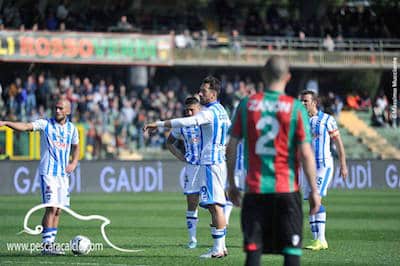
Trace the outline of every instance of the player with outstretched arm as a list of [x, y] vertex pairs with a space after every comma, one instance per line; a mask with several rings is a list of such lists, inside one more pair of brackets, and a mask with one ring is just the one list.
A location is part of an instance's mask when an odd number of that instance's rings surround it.
[[218, 98], [221, 88], [220, 81], [214, 77], [208, 76], [202, 82], [199, 93], [200, 101], [203, 106], [202, 110], [194, 116], [150, 123], [144, 126], [144, 130], [153, 131], [159, 127], [174, 128], [179, 128], [198, 125], [200, 127], [201, 137], [200, 168], [199, 172], [201, 183], [200, 202], [200, 206], [208, 209], [212, 217], [211, 232], [214, 243], [210, 251], [200, 256], [202, 258], [219, 258], [223, 257], [228, 253], [225, 246], [226, 224], [225, 216], [223, 209], [226, 203], [225, 193], [226, 177], [226, 163], [225, 158], [227, 135], [228, 130], [231, 124], [229, 117], [223, 106], [219, 103]]
[[[41, 158], [39, 166], [39, 173], [41, 181], [42, 202], [56, 205], [60, 205], [69, 207], [70, 203], [69, 182], [69, 175], [74, 171], [78, 164], [79, 154], [79, 145], [78, 130], [67, 118], [71, 111], [71, 103], [64, 98], [59, 98], [54, 106], [55, 116], [49, 119], [39, 119], [33, 122], [28, 123], [22, 122], [0, 121], [0, 126], [6, 126], [15, 130], [22, 131], [41, 131]], [[65, 255], [64, 251], [59, 248], [55, 244], [61, 210], [55, 207], [47, 207], [42, 222], [43, 227], [42, 238], [43, 246], [42, 255]], [[70, 157], [71, 147], [73, 148], [71, 162]]]

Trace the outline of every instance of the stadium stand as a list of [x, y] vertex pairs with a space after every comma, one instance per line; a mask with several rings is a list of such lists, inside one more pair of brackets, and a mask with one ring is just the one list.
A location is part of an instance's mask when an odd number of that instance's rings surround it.
[[[392, 145], [398, 149], [400, 149], [400, 133], [399, 128], [386, 125], [388, 126], [380, 127], [374, 127], [374, 131], [375, 130]], [[372, 113], [370, 110], [367, 112], [356, 112], [356, 115], [366, 123], [370, 125], [371, 125], [371, 121]]]
[[[74, 74], [63, 74], [58, 76], [50, 71], [45, 74], [41, 71], [27, 75], [22, 75], [8, 83], [3, 84], [1, 99], [3, 107], [0, 113], [0, 120], [32, 121], [38, 118], [50, 116], [52, 104], [59, 94], [64, 94], [72, 103], [73, 115], [71, 120], [86, 130], [85, 142], [85, 159], [113, 158], [128, 159], [157, 158], [172, 158], [168, 152], [162, 152], [168, 132], [161, 131], [153, 135], [145, 135], [142, 130], [143, 124], [147, 121], [153, 121], [160, 118], [165, 119], [182, 116], [182, 103], [187, 96], [196, 91], [193, 89], [189, 90], [184, 81], [175, 77], [171, 77], [163, 84], [158, 83], [140, 90], [127, 89], [125, 85], [119, 81], [97, 75], [80, 77]], [[224, 105], [231, 111], [242, 90], [256, 90], [256, 83], [248, 78], [233, 77], [229, 78], [225, 76], [223, 84], [224, 95], [223, 100]], [[29, 141], [29, 134], [20, 134], [14, 133], [14, 152], [18, 155], [27, 155], [30, 146], [25, 142]], [[27, 95], [29, 90], [32, 95], [33, 102], [28, 104]], [[262, 88], [263, 84], [257, 84], [258, 88]]]
[[374, 128], [370, 127], [367, 123], [360, 119], [354, 111], [342, 111], [342, 112], [339, 118], [339, 123], [349, 131], [353, 135], [360, 138], [361, 142], [365, 145], [374, 153], [378, 154], [381, 159], [390, 159], [394, 158], [396, 159], [400, 159], [400, 150], [387, 141], [388, 140], [378, 133]]
[[[223, 0], [191, 1], [123, 1], [100, 0], [96, 1], [63, 1], [0, 1], [0, 29], [4, 35], [11, 32], [19, 36], [26, 34], [52, 34], [81, 32], [100, 33], [137, 33], [149, 35], [168, 34], [174, 42], [172, 74], [178, 68], [196, 68], [199, 76], [216, 73], [215, 67], [224, 68], [225, 73], [217, 73], [222, 80], [224, 94], [222, 98], [223, 104], [231, 111], [242, 89], [257, 91], [264, 86], [257, 78], [238, 75], [231, 70], [235, 67], [247, 68], [247, 73], [256, 72], [255, 68], [265, 63], [265, 59], [272, 54], [280, 54], [287, 57], [295, 71], [302, 70], [304, 82], [296, 81], [293, 91], [301, 90], [310, 75], [305, 70], [326, 68], [340, 70], [371, 68], [382, 70], [391, 69], [393, 58], [400, 49], [400, 29], [397, 22], [400, 9], [400, 1], [388, 7], [382, 1], [337, 1], [341, 4], [330, 4], [320, 1], [321, 8], [308, 8], [308, 1], [298, 5], [278, 4], [274, 1], [227, 1]], [[146, 121], [181, 116], [181, 103], [185, 97], [195, 91], [183, 81], [194, 77], [173, 77], [162, 82], [149, 77], [148, 85], [140, 88], [130, 86], [127, 67], [122, 71], [123, 75], [110, 78], [107, 72], [117, 73], [116, 66], [96, 74], [102, 66], [96, 65], [83, 74], [77, 69], [82, 69], [72, 62], [72, 67], [50, 61], [47, 68], [42, 63], [28, 64], [5, 59], [0, 66], [1, 78], [0, 119], [30, 121], [50, 114], [51, 103], [57, 95], [64, 92], [73, 104], [73, 121], [80, 124], [87, 133], [85, 159], [120, 158], [139, 159], [149, 153], [151, 159], [161, 153], [167, 132], [160, 132], [151, 136], [143, 135], [141, 128]], [[367, 143], [375, 135], [367, 129], [367, 134], [344, 126], [343, 135], [345, 145], [350, 147], [350, 158], [388, 156], [393, 153], [380, 154], [379, 147]], [[392, 143], [399, 143], [397, 133], [385, 128], [378, 128], [378, 132]], [[26, 154], [28, 137], [24, 136], [16, 145], [15, 150]], [[343, 96], [349, 91], [338, 91], [338, 87], [331, 88], [332, 81], [320, 91], [326, 94], [328, 89]], [[3, 55], [10, 51], [5, 48], [7, 41], [4, 37], [1, 48]], [[338, 116], [341, 108], [330, 108]], [[149, 72], [163, 68], [156, 65]], [[180, 72], [181, 76], [191, 75]], [[320, 13], [312, 13], [317, 9]]]
[[346, 154], [347, 158], [352, 159], [368, 159], [377, 158], [380, 156], [368, 149], [368, 146], [363, 143], [360, 138], [351, 134], [345, 127], [340, 124], [339, 127], [340, 132], [341, 136], [344, 146], [346, 149]]
[[167, 33], [171, 31], [182, 32], [186, 29], [199, 33], [204, 30], [209, 31], [209, 38], [215, 32], [224, 32], [228, 34], [237, 29], [240, 35], [253, 36], [282, 36], [293, 37], [300, 36], [325, 38], [328, 34], [336, 39], [345, 38], [398, 38], [400, 34], [398, 26], [398, 17], [400, 6], [397, 0], [388, 7], [389, 1], [335, 1], [340, 4], [334, 4], [330, 1], [320, 1], [318, 10], [311, 1], [305, 1], [302, 7], [298, 5], [290, 5], [290, 1], [253, 1], [249, 3], [242, 1], [150, 1], [112, 1], [108, 0], [94, 1], [4, 1], [0, 2], [0, 24], [9, 29], [29, 29], [33, 27], [40, 30], [58, 30], [63, 23], [67, 30], [80, 31], [105, 32], [110, 30], [131, 31], [149, 33]]

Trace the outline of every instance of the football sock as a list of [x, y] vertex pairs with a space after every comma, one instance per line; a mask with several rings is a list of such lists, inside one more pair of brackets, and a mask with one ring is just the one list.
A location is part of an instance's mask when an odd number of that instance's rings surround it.
[[44, 227], [42, 233], [42, 242], [45, 243], [53, 243], [55, 239], [55, 236], [57, 232], [57, 228], [52, 228]]
[[226, 221], [227, 226], [229, 223], [230, 216], [233, 206], [233, 205], [231, 201], [227, 201], [225, 206], [224, 209], [224, 213]]
[[315, 216], [315, 223], [318, 229], [318, 239], [323, 242], [324, 240], [325, 242], [325, 234], [326, 216], [326, 211], [324, 206], [322, 204], [317, 214]]
[[52, 228], [54, 229], [52, 233], [52, 237], [51, 240], [54, 244], [56, 238], [57, 232], [57, 228]]
[[212, 237], [214, 240], [214, 244], [213, 249], [219, 252], [222, 252], [224, 247], [225, 241], [226, 228], [218, 229], [215, 228], [217, 227], [211, 227], [211, 231]]
[[198, 211], [196, 210], [194, 211], [186, 211], [186, 216], [187, 226], [189, 237], [189, 241], [197, 241], [196, 238], [196, 231], [198, 220]]
[[311, 230], [312, 235], [314, 240], [316, 240], [318, 237], [318, 228], [315, 221], [316, 221], [316, 215], [310, 215], [309, 218], [309, 222]]
[[227, 229], [225, 226], [225, 236], [223, 237], [223, 241], [222, 245], [223, 249], [226, 249], [226, 241]]

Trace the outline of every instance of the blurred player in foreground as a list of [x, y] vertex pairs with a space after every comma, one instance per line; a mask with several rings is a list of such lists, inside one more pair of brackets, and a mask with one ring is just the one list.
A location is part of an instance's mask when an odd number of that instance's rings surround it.
[[[229, 192], [230, 198], [235, 205], [242, 205], [241, 221], [244, 239], [244, 249], [246, 253], [245, 265], [260, 265], [261, 254], [282, 254], [284, 258], [284, 265], [300, 265], [303, 217], [301, 199], [298, 182], [298, 160], [300, 156], [311, 187], [310, 195], [311, 213], [314, 214], [319, 209], [320, 201], [315, 181], [315, 160], [310, 144], [311, 140], [306, 110], [300, 101], [284, 94], [285, 87], [290, 78], [288, 63], [282, 57], [272, 56], [264, 67], [264, 76], [267, 86], [264, 92], [260, 92], [246, 98], [241, 101], [237, 110], [230, 133], [231, 136], [227, 147]], [[235, 184], [234, 174], [237, 144], [243, 138], [245, 164], [247, 169], [246, 184], [246, 190], [242, 204], [240, 192]]]
[[[310, 126], [312, 137], [312, 142], [313, 150], [315, 155], [317, 171], [316, 181], [320, 197], [326, 197], [328, 186], [333, 177], [334, 168], [333, 159], [330, 149], [331, 138], [333, 140], [337, 148], [340, 165], [340, 175], [345, 179], [348, 173], [344, 148], [336, 122], [334, 117], [318, 110], [318, 99], [316, 93], [309, 90], [301, 92], [301, 100], [308, 112]], [[326, 213], [325, 207], [322, 204], [316, 215], [310, 215], [309, 220], [310, 225], [313, 236], [313, 240], [304, 248], [314, 250], [328, 249], [328, 244], [325, 237]], [[302, 184], [305, 199], [308, 199], [308, 193], [310, 189], [307, 182], [303, 181]]]
[[[40, 119], [30, 123], [5, 121], [0, 121], [0, 126], [6, 126], [15, 130], [22, 131], [41, 131], [41, 158], [39, 166], [39, 172], [41, 180], [42, 198], [42, 202], [70, 207], [69, 177], [78, 165], [79, 153], [79, 143], [78, 132], [75, 126], [69, 121], [67, 117], [71, 112], [71, 106], [69, 101], [60, 98], [55, 105], [55, 114], [54, 118], [46, 119]], [[42, 235], [43, 247], [42, 255], [64, 255], [64, 251], [57, 247], [55, 240], [57, 233], [61, 209], [54, 207], [47, 207], [42, 221], [43, 229]], [[71, 147], [73, 148], [72, 157], [72, 161], [69, 163]]]
[[[167, 141], [167, 147], [176, 158], [186, 163], [185, 169], [184, 192], [187, 198], [187, 204], [186, 219], [189, 238], [188, 248], [192, 249], [197, 247], [196, 229], [198, 221], [198, 213], [197, 206], [199, 202], [200, 186], [199, 174], [200, 164], [200, 138], [201, 138], [199, 126], [195, 125], [193, 126], [173, 129], [170, 134]], [[186, 116], [195, 116], [201, 109], [200, 101], [195, 97], [188, 97], [185, 101], [185, 112]], [[185, 149], [184, 154], [178, 146], [178, 140], [183, 140]]]

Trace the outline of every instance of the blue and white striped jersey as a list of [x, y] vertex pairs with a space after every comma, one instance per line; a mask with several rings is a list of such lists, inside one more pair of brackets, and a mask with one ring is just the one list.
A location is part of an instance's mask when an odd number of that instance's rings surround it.
[[[238, 143], [236, 149], [236, 155], [235, 170], [235, 174], [237, 173], [241, 173], [244, 169], [245, 171], [244, 158], [244, 152], [243, 139], [241, 139]], [[234, 108], [232, 117], [235, 117], [236, 113], [238, 109], [238, 105]]]
[[49, 119], [40, 119], [32, 122], [34, 131], [41, 131], [41, 140], [40, 138], [41, 146], [41, 159], [39, 167], [39, 174], [54, 177], [63, 177], [67, 175], [66, 168], [69, 163], [69, 159], [71, 148], [71, 144], [79, 144], [78, 132], [76, 128], [72, 123], [68, 121], [63, 125], [56, 122], [54, 118]]
[[245, 170], [244, 161], [243, 140], [240, 140], [238, 144], [237, 143], [237, 147], [236, 151], [237, 151], [235, 167], [235, 172], [239, 172]]
[[312, 137], [312, 144], [315, 155], [317, 166], [317, 168], [324, 166], [327, 159], [331, 159], [332, 155], [330, 149], [330, 140], [339, 134], [337, 124], [333, 116], [327, 114], [322, 112], [323, 111], [318, 111], [317, 115], [310, 117], [310, 126]]
[[183, 140], [184, 141], [185, 151], [185, 158], [187, 163], [195, 165], [199, 165], [200, 163], [200, 137], [201, 139], [200, 132], [200, 127], [198, 126], [189, 126], [191, 127], [174, 128], [171, 133], [174, 138]]
[[171, 121], [172, 128], [176, 128], [187, 127], [196, 125], [200, 127], [200, 165], [207, 165], [218, 164], [224, 162], [226, 158], [225, 155], [226, 149], [227, 135], [231, 122], [227, 113], [223, 106], [217, 101], [205, 105], [200, 112], [193, 116], [189, 117], [173, 119]]

